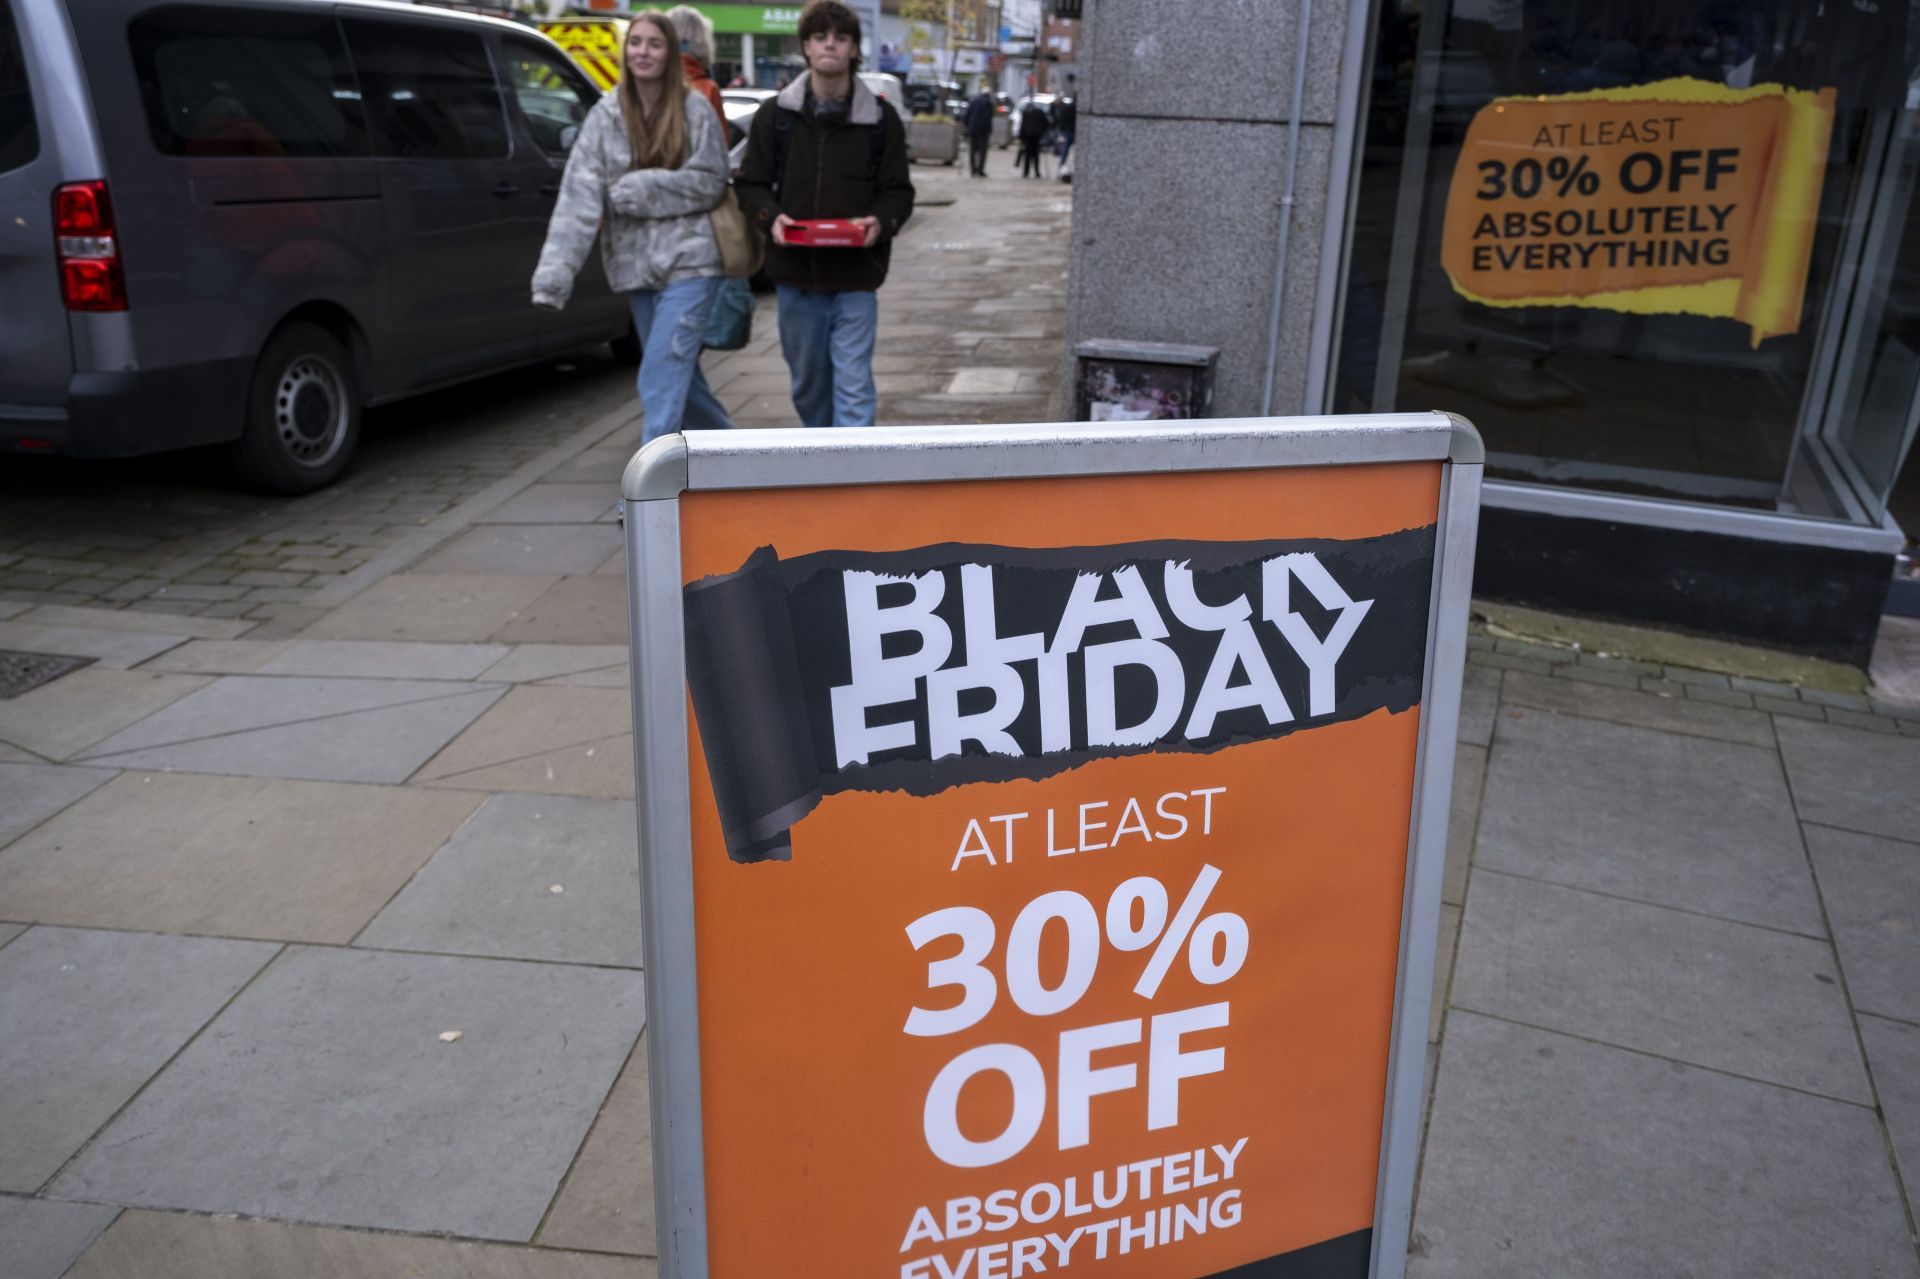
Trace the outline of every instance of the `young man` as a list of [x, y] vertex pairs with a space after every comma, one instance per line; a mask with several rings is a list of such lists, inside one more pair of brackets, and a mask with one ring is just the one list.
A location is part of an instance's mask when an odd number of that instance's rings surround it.
[[[873, 425], [877, 398], [871, 367], [877, 329], [877, 290], [886, 278], [892, 240], [912, 213], [914, 193], [908, 172], [904, 130], [896, 111], [858, 80], [859, 17], [837, 0], [812, 0], [800, 14], [799, 33], [808, 70], [757, 110], [735, 188], [748, 218], [772, 237], [766, 270], [778, 287], [779, 326], [797, 414], [806, 426]], [[850, 219], [863, 228], [864, 247], [809, 247], [788, 242], [787, 230], [796, 220]]]

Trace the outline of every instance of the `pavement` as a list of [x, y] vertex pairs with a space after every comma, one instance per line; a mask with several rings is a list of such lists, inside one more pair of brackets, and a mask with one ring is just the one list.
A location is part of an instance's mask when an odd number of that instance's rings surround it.
[[[357, 470], [327, 494], [271, 503], [212, 488], [184, 461], [8, 469], [1, 486], [0, 646], [93, 660], [0, 706], [0, 1276], [6, 1279], [382, 1276], [596, 1279], [655, 1273], [621, 542], [611, 515], [617, 476], [639, 438], [628, 370], [586, 355], [375, 414]], [[1893, 690], [1920, 661], [1904, 657], [1866, 694], [1531, 639], [1482, 623], [1470, 641], [1431, 1041], [1429, 1109], [1409, 1272], [1416, 1276], [1920, 1276], [1920, 714]], [[895, 423], [1055, 419], [1069, 188], [916, 167], [923, 200], [882, 296], [881, 418]], [[770, 305], [748, 349], [709, 360], [714, 386], [744, 426], [791, 422]]]

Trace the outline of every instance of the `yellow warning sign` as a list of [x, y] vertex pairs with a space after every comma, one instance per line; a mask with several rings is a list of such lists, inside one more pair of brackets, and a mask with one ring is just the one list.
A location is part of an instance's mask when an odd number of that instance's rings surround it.
[[562, 48], [576, 64], [604, 91], [610, 91], [619, 81], [626, 22], [618, 20], [575, 20], [544, 23], [538, 28]]
[[1727, 318], [1749, 325], [1752, 342], [1797, 331], [1834, 113], [1835, 90], [1801, 91], [1768, 84], [1740, 90], [1684, 77], [1637, 87], [1493, 101], [1474, 118], [1453, 174], [1443, 236], [1442, 263], [1458, 293], [1489, 306], [1582, 306], [1645, 314], [1678, 313]]

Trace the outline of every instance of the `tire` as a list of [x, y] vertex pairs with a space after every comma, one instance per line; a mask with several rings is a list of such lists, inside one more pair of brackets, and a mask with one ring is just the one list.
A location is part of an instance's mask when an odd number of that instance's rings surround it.
[[631, 366], [638, 366], [642, 361], [642, 347], [639, 338], [630, 325], [626, 333], [610, 340], [609, 347], [615, 359], [621, 363]]
[[259, 491], [291, 495], [315, 491], [335, 481], [348, 465], [357, 444], [361, 421], [361, 406], [349, 354], [335, 335], [316, 325], [302, 322], [285, 325], [268, 340], [257, 363], [249, 390], [243, 434], [230, 448], [230, 459], [243, 484]]

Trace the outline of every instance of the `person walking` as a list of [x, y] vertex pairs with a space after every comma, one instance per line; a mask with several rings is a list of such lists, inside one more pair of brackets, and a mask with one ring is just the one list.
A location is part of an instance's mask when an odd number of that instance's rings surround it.
[[1021, 111], [1019, 127], [1021, 177], [1041, 177], [1041, 146], [1051, 127], [1051, 119], [1045, 107], [1035, 100], [1029, 99]]
[[1077, 102], [1073, 94], [1073, 77], [1069, 76], [1068, 92], [1055, 104], [1054, 121], [1060, 181], [1071, 181], [1070, 157], [1073, 145], [1077, 120]]
[[710, 71], [714, 53], [714, 31], [712, 21], [698, 10], [686, 5], [680, 5], [667, 11], [666, 16], [679, 39], [682, 70], [687, 87], [706, 98], [721, 119], [724, 146], [726, 116], [723, 96]]
[[975, 95], [967, 102], [963, 122], [969, 145], [970, 176], [986, 177], [986, 162], [995, 110], [995, 105], [987, 89], [987, 81], [981, 80]]
[[[765, 270], [777, 285], [779, 326], [796, 412], [806, 427], [873, 425], [878, 401], [871, 365], [877, 333], [877, 291], [887, 275], [891, 244], [913, 212], [914, 192], [908, 169], [904, 129], [896, 111], [858, 79], [860, 19], [839, 0], [811, 0], [801, 12], [798, 29], [808, 70], [757, 110], [734, 189], [751, 223], [767, 231], [772, 241]], [[801, 222], [817, 219], [846, 219], [858, 227], [864, 243], [854, 247], [808, 247], [789, 235]]]
[[635, 13], [628, 31], [619, 86], [595, 103], [571, 151], [531, 285], [534, 305], [562, 309], [597, 234], [607, 281], [614, 291], [628, 294], [635, 332], [644, 353], [636, 384], [644, 415], [643, 443], [690, 425], [729, 427], [732, 423], [708, 386], [698, 363], [708, 316], [725, 272], [708, 216], [727, 186], [728, 164], [720, 119], [703, 97], [687, 88], [675, 29], [661, 11]]

